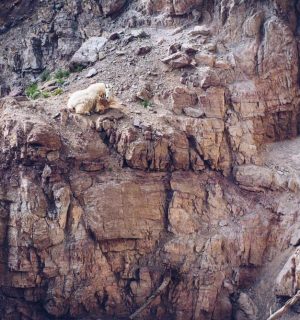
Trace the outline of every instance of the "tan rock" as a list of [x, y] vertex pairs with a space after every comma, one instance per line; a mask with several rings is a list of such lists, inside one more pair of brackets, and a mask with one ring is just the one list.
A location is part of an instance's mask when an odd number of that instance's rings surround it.
[[236, 167], [235, 172], [235, 178], [238, 184], [242, 187], [244, 187], [251, 190], [251, 189], [259, 191], [260, 190], [272, 188], [271, 187], [273, 179], [273, 172], [270, 168], [261, 167], [253, 165], [246, 165], [242, 166]]
[[175, 88], [172, 94], [172, 109], [175, 114], [181, 114], [184, 108], [192, 107], [197, 105], [198, 99], [197, 94], [183, 87], [179, 87]]
[[[157, 236], [162, 230], [163, 226], [162, 222], [163, 218], [163, 205], [164, 201], [163, 186], [158, 181], [145, 184], [137, 183], [132, 181], [124, 182], [121, 184], [116, 181], [112, 181], [102, 185], [97, 185], [91, 190], [84, 193], [85, 213], [85, 217], [88, 227], [93, 233], [97, 239], [102, 240], [125, 239], [143, 239], [148, 232]], [[144, 198], [148, 205], [148, 209], [145, 213], [143, 209]], [[109, 209], [110, 215], [106, 217], [105, 213]], [[141, 212], [144, 212], [142, 217]]]
[[198, 65], [202, 66], [213, 67], [215, 63], [215, 57], [213, 55], [200, 52], [195, 55], [195, 60]]
[[278, 275], [275, 282], [275, 292], [277, 296], [288, 296], [292, 297], [297, 291], [300, 287], [300, 262], [299, 249], [296, 249], [295, 251], [290, 257]]

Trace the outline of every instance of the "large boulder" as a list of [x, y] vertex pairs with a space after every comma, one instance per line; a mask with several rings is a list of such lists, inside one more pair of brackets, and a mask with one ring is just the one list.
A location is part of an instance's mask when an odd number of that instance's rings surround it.
[[107, 16], [118, 13], [124, 6], [126, 4], [126, 0], [100, 0], [100, 2], [102, 9], [104, 15]]
[[85, 41], [79, 49], [79, 50], [75, 52], [75, 53], [71, 59], [70, 64], [70, 68], [73, 69], [77, 66], [87, 66], [91, 64], [96, 62], [98, 59], [98, 55], [101, 50], [105, 44], [107, 40], [105, 37], [92, 37]]
[[235, 178], [237, 183], [242, 187], [246, 189], [258, 191], [260, 190], [267, 189], [271, 188], [273, 180], [273, 172], [271, 169], [264, 167], [253, 165], [242, 165], [244, 166], [239, 166], [235, 168]]

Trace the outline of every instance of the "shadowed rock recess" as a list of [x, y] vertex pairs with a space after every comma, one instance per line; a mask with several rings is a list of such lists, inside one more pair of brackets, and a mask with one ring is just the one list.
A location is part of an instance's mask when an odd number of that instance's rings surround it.
[[[147, 301], [168, 276], [170, 281], [137, 319], [216, 320], [264, 320], [300, 289], [300, 137], [299, 51], [300, 41], [300, 1], [294, 0], [135, 0], [37, 1], [0, 1], [0, 315], [1, 320], [102, 319], [126, 319]], [[112, 85], [118, 105], [101, 114], [81, 115], [66, 110], [69, 95], [96, 82], [104, 82]], [[299, 319], [300, 306], [296, 305], [283, 316], [287, 320]]]

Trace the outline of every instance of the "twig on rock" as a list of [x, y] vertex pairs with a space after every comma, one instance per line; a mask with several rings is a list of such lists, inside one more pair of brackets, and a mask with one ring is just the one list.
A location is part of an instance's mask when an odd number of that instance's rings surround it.
[[283, 307], [279, 309], [268, 318], [267, 320], [274, 320], [278, 319], [284, 314], [288, 311], [289, 307], [290, 307], [297, 303], [300, 299], [300, 289], [294, 296], [285, 303]]
[[166, 277], [165, 277], [161, 284], [157, 289], [146, 301], [143, 305], [132, 314], [129, 317], [130, 320], [134, 319], [135, 318], [151, 304], [154, 299], [158, 296], [166, 289], [169, 284], [171, 280], [171, 278], [172, 277], [168, 276]]

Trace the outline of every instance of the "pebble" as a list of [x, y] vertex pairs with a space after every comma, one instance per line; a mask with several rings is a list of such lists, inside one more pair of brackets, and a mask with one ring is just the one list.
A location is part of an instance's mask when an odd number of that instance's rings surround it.
[[102, 50], [100, 53], [99, 51], [98, 58], [99, 62], [100, 61], [106, 58], [106, 56], [104, 52]]
[[150, 46], [142, 46], [144, 47], [140, 47], [137, 51], [136, 54], [139, 55], [144, 55], [148, 53], [152, 50], [152, 47]]
[[117, 50], [116, 53], [119, 57], [120, 56], [127, 54], [126, 53], [125, 51]]
[[188, 116], [192, 117], [193, 118], [199, 118], [204, 116], [204, 114], [203, 110], [190, 107], [186, 107], [185, 109], [184, 107], [184, 113]]
[[131, 35], [135, 38], [147, 38], [151, 36], [143, 30], [142, 29], [139, 29], [131, 31]]
[[91, 68], [86, 75], [86, 78], [90, 78], [95, 76], [95, 74], [96, 76], [98, 72], [95, 68]]
[[141, 121], [139, 119], [135, 118], [133, 124], [135, 127], [139, 127], [140, 129], [141, 125]]

